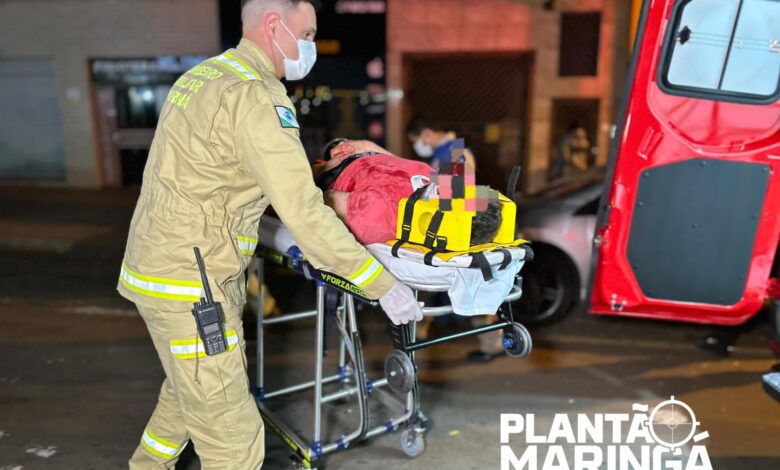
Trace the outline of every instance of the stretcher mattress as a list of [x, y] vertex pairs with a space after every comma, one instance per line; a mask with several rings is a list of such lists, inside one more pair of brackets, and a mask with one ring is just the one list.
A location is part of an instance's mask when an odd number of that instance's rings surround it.
[[[514, 286], [514, 278], [522, 267], [526, 254], [525, 248], [521, 246], [507, 248], [513, 260], [503, 269], [499, 269], [504, 260], [504, 254], [497, 252], [484, 253], [491, 268], [493, 279], [485, 282], [481, 270], [472, 266], [472, 255], [460, 255], [447, 260], [434, 257], [431, 265], [426, 265], [423, 259], [425, 255], [415, 250], [401, 248], [396, 258], [391, 253], [391, 246], [387, 244], [371, 244], [366, 247], [395, 277], [414, 289], [432, 292], [448, 292], [455, 312], [462, 315], [479, 315], [494, 314]], [[279, 219], [269, 216], [262, 216], [259, 233], [259, 244], [282, 253], [287, 253], [297, 245], [291, 234]]]

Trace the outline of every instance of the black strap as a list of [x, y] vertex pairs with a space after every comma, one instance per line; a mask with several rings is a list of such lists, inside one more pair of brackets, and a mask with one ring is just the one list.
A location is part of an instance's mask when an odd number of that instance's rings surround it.
[[429, 252], [424, 255], [424, 262], [426, 265], [433, 266], [432, 261], [433, 263], [433, 258], [438, 254], [446, 252], [446, 250], [442, 249], [431, 249]]
[[508, 183], [506, 195], [509, 199], [513, 201], [515, 200], [517, 185], [520, 176], [521, 170], [521, 166], [513, 166], [510, 177]]
[[417, 201], [421, 198], [428, 186], [428, 185], [419, 188], [413, 192], [406, 202], [402, 223], [401, 237], [394, 243], [390, 253], [395, 257], [398, 257], [398, 252], [400, 248], [404, 243], [408, 242], [411, 230], [411, 225], [414, 213], [414, 207]]
[[534, 252], [530, 245], [528, 244], [523, 245], [524, 251], [524, 256], [523, 261], [529, 262], [534, 260]]
[[432, 266], [433, 259], [436, 254], [446, 251], [447, 237], [439, 236], [438, 234], [444, 215], [442, 211], [437, 210], [434, 214], [428, 227], [426, 230], [426, 236], [423, 243], [424, 246], [430, 249], [430, 251], [424, 255], [424, 263], [427, 265]]
[[492, 251], [502, 253], [503, 257], [503, 261], [498, 269], [501, 270], [505, 269], [511, 262], [512, 260], [512, 256], [510, 251], [505, 248], [500, 247]]
[[485, 252], [480, 252], [472, 254], [472, 261], [470, 267], [477, 267], [481, 270], [483, 277], [484, 281], [489, 281], [493, 279], [491, 267], [484, 253]]
[[333, 184], [347, 167], [360, 157], [359, 155], [354, 155], [345, 159], [335, 167], [319, 175], [315, 180], [315, 185], [323, 191], [330, 189]]
[[330, 189], [334, 182], [337, 180], [344, 170], [356, 160], [363, 157], [375, 155], [379, 155], [375, 152], [367, 152], [363, 153], [357, 154], [348, 157], [345, 159], [335, 167], [319, 175], [315, 181], [315, 185], [323, 191]]
[[443, 250], [446, 245], [446, 237], [440, 236], [438, 235], [444, 215], [442, 211], [437, 210], [432, 217], [431, 221], [426, 231], [426, 236], [423, 243], [427, 248], [434, 249]]
[[393, 257], [398, 257], [398, 252], [401, 247], [405, 242], [404, 240], [400, 239], [393, 244], [393, 245], [391, 249], [391, 253]]

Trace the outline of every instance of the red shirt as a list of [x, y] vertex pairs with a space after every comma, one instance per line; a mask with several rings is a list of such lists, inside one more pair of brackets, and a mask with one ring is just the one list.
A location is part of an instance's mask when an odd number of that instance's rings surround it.
[[381, 154], [361, 157], [347, 166], [332, 185], [331, 189], [350, 193], [347, 204], [347, 225], [358, 241], [363, 244], [382, 243], [395, 239], [399, 201], [411, 195], [417, 187], [428, 183], [434, 170], [429, 166], [423, 163], [394, 156]]

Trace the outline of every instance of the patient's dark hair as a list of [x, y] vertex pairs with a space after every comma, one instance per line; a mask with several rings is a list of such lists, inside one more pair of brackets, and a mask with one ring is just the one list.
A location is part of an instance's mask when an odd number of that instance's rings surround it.
[[321, 152], [321, 156], [323, 160], [327, 161], [331, 159], [331, 152], [333, 148], [334, 148], [343, 142], [347, 141], [349, 139], [341, 138], [335, 138], [330, 141], [326, 143]]
[[480, 212], [472, 219], [471, 236], [471, 245], [478, 245], [491, 242], [495, 237], [500, 227], [502, 221], [501, 210], [501, 203], [497, 200], [489, 202], [486, 210]]

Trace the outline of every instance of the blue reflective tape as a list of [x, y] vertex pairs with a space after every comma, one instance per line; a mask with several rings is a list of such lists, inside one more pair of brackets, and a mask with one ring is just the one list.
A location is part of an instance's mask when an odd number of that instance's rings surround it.
[[346, 449], [347, 445], [342, 435], [337, 441], [337, 447], [339, 450]]
[[338, 374], [340, 379], [343, 380], [347, 378], [346, 370], [345, 367], [339, 366], [338, 369]]
[[293, 258], [297, 259], [298, 260], [302, 260], [303, 258], [303, 253], [299, 247], [294, 245], [295, 246], [291, 246], [287, 251], [287, 254]]
[[374, 387], [373, 382], [369, 380], [366, 383], [367, 392], [370, 393], [373, 391]]
[[317, 456], [318, 457], [322, 457], [322, 445], [320, 441], [314, 441], [312, 450]]
[[299, 267], [301, 263], [304, 259], [304, 255], [298, 246], [293, 246], [288, 249], [286, 254], [292, 258], [293, 263], [294, 267]]
[[388, 421], [385, 426], [386, 426], [386, 431], [389, 433], [394, 431], [394, 426], [392, 422], [393, 421]]

